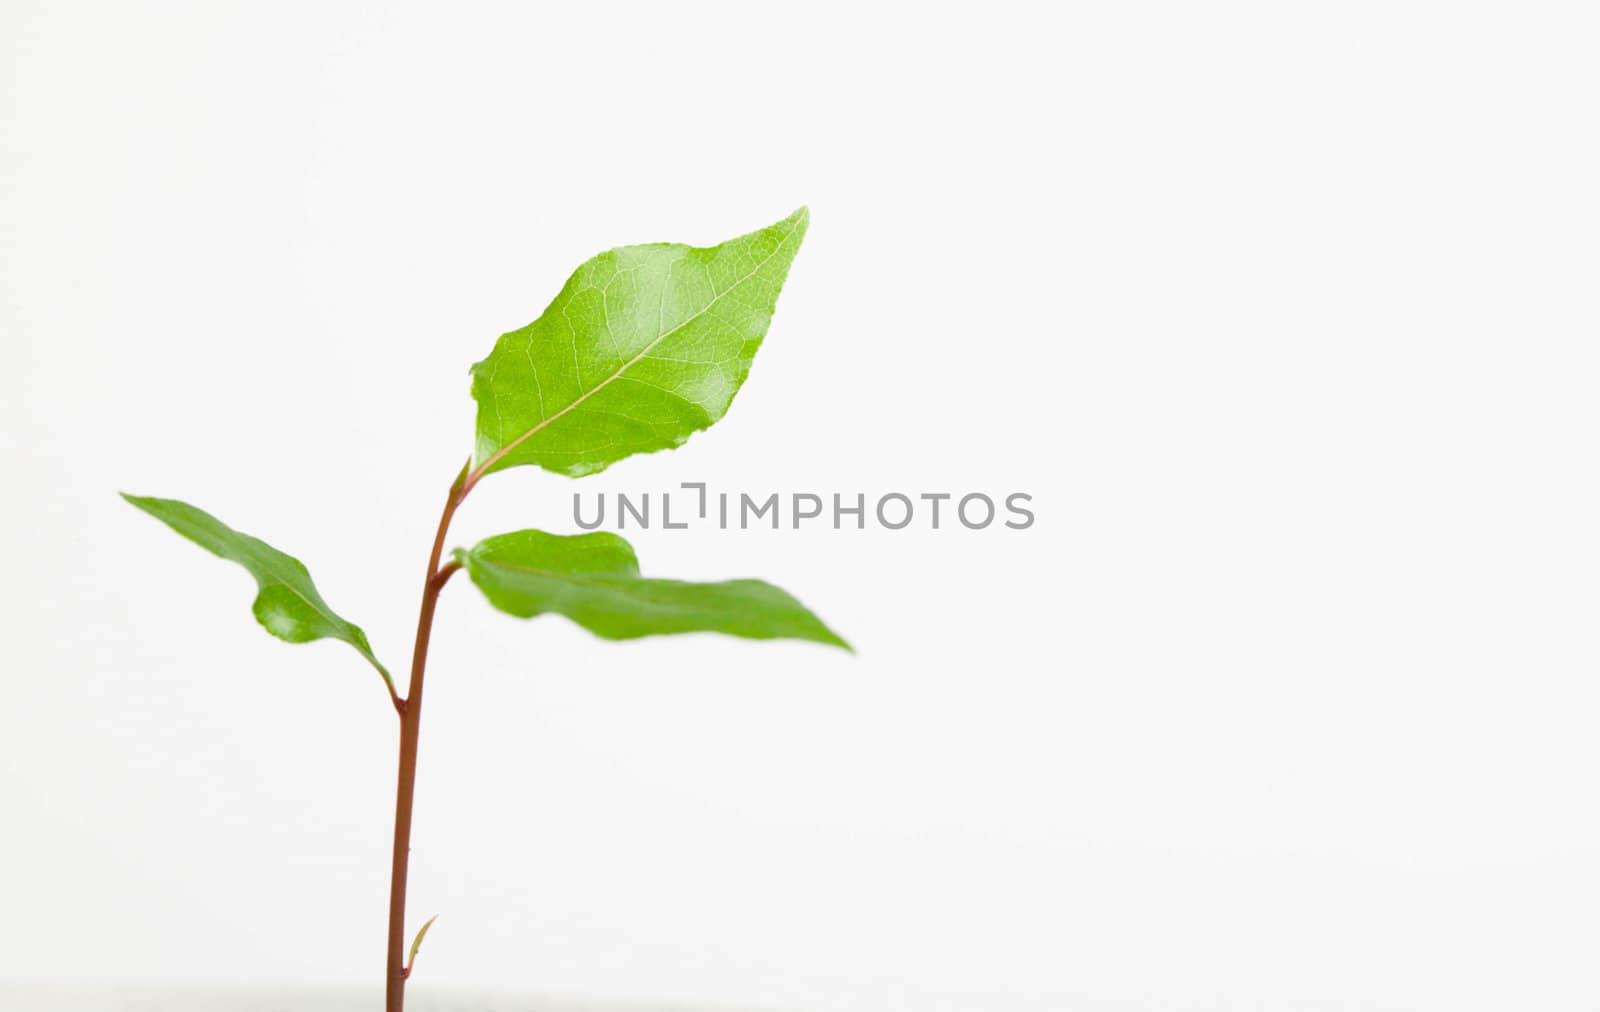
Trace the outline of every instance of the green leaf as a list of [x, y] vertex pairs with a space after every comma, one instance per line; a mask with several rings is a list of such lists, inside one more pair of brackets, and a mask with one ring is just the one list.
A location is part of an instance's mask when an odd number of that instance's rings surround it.
[[777, 224], [710, 248], [657, 244], [624, 247], [605, 252], [581, 265], [539, 319], [500, 338], [489, 356], [473, 367], [472, 393], [479, 406], [469, 486], [486, 473], [528, 463], [574, 477], [596, 472], [627, 456], [675, 447], [722, 417], [745, 378], [770, 322], [782, 284], [808, 226], [809, 212], [803, 207]]
[[533, 529], [488, 538], [470, 550], [456, 549], [455, 557], [494, 606], [520, 618], [549, 613], [561, 614], [602, 638], [617, 640], [664, 634], [709, 631], [756, 639], [803, 639], [849, 648], [847, 644], [787, 592], [758, 580], [697, 583], [641, 578], [635, 553], [626, 540], [608, 531], [561, 537]]
[[336, 615], [319, 594], [302, 562], [255, 538], [232, 529], [204, 511], [178, 500], [134, 496], [123, 493], [123, 498], [213, 554], [243, 566], [256, 580], [259, 590], [252, 609], [257, 619], [270, 634], [294, 644], [325, 638], [339, 639], [353, 646], [393, 687], [389, 674], [374, 656], [362, 629]]

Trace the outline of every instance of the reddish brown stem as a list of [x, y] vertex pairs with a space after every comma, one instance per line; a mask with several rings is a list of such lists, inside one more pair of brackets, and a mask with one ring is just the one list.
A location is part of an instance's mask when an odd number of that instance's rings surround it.
[[403, 1012], [405, 983], [408, 975], [404, 957], [406, 896], [425, 665], [435, 610], [440, 592], [459, 565], [453, 562], [441, 567], [444, 543], [453, 515], [466, 493], [467, 468], [463, 469], [450, 490], [431, 549], [416, 632], [408, 695], [395, 703], [401, 720], [388, 931], [385, 1012]]

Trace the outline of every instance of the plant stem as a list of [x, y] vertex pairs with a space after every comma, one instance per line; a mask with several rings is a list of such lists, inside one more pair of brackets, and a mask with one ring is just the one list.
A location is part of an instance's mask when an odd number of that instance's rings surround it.
[[460, 567], [453, 562], [441, 567], [441, 557], [450, 522], [465, 493], [466, 467], [450, 488], [431, 550], [418, 619], [408, 694], [395, 704], [401, 720], [388, 932], [385, 1012], [403, 1012], [407, 968], [404, 961], [406, 896], [425, 664], [438, 596], [452, 574]]

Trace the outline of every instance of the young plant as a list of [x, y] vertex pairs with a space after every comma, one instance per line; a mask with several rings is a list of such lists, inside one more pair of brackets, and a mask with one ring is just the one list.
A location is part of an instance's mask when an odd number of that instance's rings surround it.
[[406, 951], [404, 937], [407, 878], [426, 660], [437, 599], [455, 572], [464, 570], [493, 606], [518, 617], [558, 613], [605, 640], [704, 631], [758, 639], [799, 639], [850, 648], [792, 595], [759, 580], [695, 583], [642, 577], [632, 546], [607, 531], [565, 536], [529, 529], [495, 536], [445, 556], [445, 544], [453, 514], [484, 478], [511, 467], [532, 464], [573, 478], [593, 474], [629, 456], [677, 447], [724, 416], [766, 334], [782, 284], [808, 227], [805, 207], [774, 225], [709, 248], [657, 243], [613, 249], [582, 264], [537, 321], [500, 337], [488, 357], [472, 367], [472, 395], [478, 404], [474, 452], [449, 489], [427, 561], [407, 692], [403, 697], [361, 630], [327, 606], [302, 562], [184, 502], [124, 494], [125, 499], [214, 554], [243, 566], [258, 582], [253, 614], [270, 634], [296, 644], [330, 637], [351, 645], [382, 677], [400, 726], [386, 969], [386, 1012], [402, 1012], [406, 982], [429, 920]]

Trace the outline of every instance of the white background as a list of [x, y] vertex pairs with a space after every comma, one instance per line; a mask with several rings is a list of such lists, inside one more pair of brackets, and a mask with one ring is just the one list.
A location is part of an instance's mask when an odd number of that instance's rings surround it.
[[648, 572], [694, 579], [759, 575], [794, 590], [861, 651], [695, 637], [608, 646], [553, 618], [520, 624], [452, 584], [435, 634], [413, 865], [413, 922], [439, 911], [417, 984], [716, 1001], [819, 1012], [1047, 1009], [1591, 1009], [1600, 1003], [1600, 679], [1600, 352], [1600, 27], [1587, 3], [1106, 4], [826, 9], [810, 6], [11, 3], [0, 14], [0, 286], [4, 580], [0, 582], [0, 975], [376, 983], [382, 960], [395, 726], [376, 679], [343, 644], [288, 647], [253, 626], [250, 581], [118, 501], [117, 489], [186, 498], [306, 559], [325, 595], [403, 669], [426, 547], [445, 487], [471, 446], [466, 367], [539, 312], [580, 260], [613, 244], [669, 239], [707, 245], [811, 205], [814, 221], [750, 380], [726, 421], [672, 453], [631, 460], [582, 485], [524, 468], [484, 484], [458, 520], [458, 543], [519, 526], [569, 530], [572, 490], [659, 490], [692, 479], [730, 490], [1032, 492], [1039, 521], [1030, 531], [648, 532], [634, 538]]

